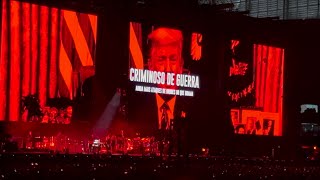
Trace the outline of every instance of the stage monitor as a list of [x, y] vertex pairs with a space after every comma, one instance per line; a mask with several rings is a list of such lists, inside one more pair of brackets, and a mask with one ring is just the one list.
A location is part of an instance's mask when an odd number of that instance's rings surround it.
[[95, 56], [97, 35], [97, 15], [84, 13], [25, 2], [2, 0], [1, 29], [1, 34], [0, 95], [0, 120], [5, 121], [32, 122], [62, 124], [70, 124], [73, 112], [73, 108], [78, 99], [87, 92], [81, 88], [87, 79], [94, 75]]
[[136, 22], [130, 22], [130, 29], [129, 48], [130, 52], [128, 74], [128, 81], [130, 85], [129, 92], [130, 90], [129, 105], [129, 121], [134, 123], [130, 127], [135, 131], [146, 134], [150, 134], [158, 129], [168, 129], [173, 128], [171, 121], [177, 118], [187, 118], [189, 114], [189, 107], [193, 99], [197, 97], [201, 90], [201, 79], [199, 65], [202, 61], [202, 34], [198, 32], [194, 32], [172, 27], [165, 26], [161, 25]]
[[284, 49], [282, 48], [268, 45], [256, 44], [243, 40], [232, 40], [230, 50], [231, 57], [230, 60], [231, 61], [229, 70], [228, 89], [229, 103], [232, 108], [230, 114], [235, 134], [259, 135], [268, 136], [282, 136], [282, 132], [283, 128], [282, 124], [283, 100], [283, 85], [284, 63]]

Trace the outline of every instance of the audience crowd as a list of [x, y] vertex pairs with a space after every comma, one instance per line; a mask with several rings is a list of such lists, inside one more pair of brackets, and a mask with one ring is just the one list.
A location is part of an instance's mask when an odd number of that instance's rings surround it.
[[81, 179], [188, 179], [277, 179], [320, 179], [320, 167], [318, 161], [297, 161], [283, 160], [235, 158], [227, 157], [176, 157], [166, 158], [147, 156], [142, 157], [124, 156], [92, 155], [80, 154], [76, 155], [60, 154], [0, 154], [0, 179], [20, 179], [24, 178], [39, 179], [70, 179], [74, 178]]

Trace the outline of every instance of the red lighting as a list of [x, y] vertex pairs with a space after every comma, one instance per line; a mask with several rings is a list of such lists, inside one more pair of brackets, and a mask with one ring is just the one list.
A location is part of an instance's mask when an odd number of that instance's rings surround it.
[[[241, 46], [241, 41], [233, 40], [230, 47], [233, 54], [232, 61], [230, 68], [229, 76], [245, 76], [244, 78], [240, 77], [237, 77], [240, 82], [248, 76], [247, 71], [252, 72], [252, 80], [246, 81], [247, 86], [234, 92], [228, 91], [228, 95], [231, 100], [239, 104], [238, 107], [233, 107], [233, 111], [240, 111], [237, 121], [233, 121], [234, 128], [236, 133], [241, 134], [238, 131], [242, 130], [245, 126], [245, 135], [250, 131], [250, 134], [261, 135], [282, 136], [282, 126], [283, 84], [284, 58], [284, 49], [276, 47], [257, 44], [249, 46]], [[242, 48], [253, 48], [253, 61], [246, 63], [240, 61], [243, 59], [237, 59], [238, 51]], [[240, 106], [245, 106], [239, 103], [249, 95], [254, 96], [255, 101], [252, 102], [252, 108], [241, 109]], [[249, 119], [256, 119], [251, 126], [247, 125]]]
[[[78, 93], [77, 89], [81, 83], [77, 77], [83, 67], [92, 66], [94, 62], [95, 48], [96, 44], [97, 16], [54, 8], [25, 2], [2, 0], [1, 28], [1, 37], [0, 50], [1, 54], [0, 75], [0, 120], [19, 121], [22, 119], [21, 109], [22, 97], [38, 94], [41, 108], [46, 107], [46, 99], [51, 98], [66, 97], [71, 99], [75, 97]], [[77, 32], [75, 37], [74, 32]]]

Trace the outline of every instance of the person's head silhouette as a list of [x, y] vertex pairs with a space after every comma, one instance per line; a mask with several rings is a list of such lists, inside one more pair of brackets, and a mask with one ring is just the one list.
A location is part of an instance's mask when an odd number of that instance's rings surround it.
[[165, 72], [178, 73], [182, 73], [183, 69], [183, 64], [184, 64], [182, 56], [182, 51], [183, 37], [181, 31], [169, 28], [162, 28], [162, 27], [157, 29], [150, 33], [148, 37], [151, 43], [149, 58], [148, 62], [148, 66], [150, 70]]

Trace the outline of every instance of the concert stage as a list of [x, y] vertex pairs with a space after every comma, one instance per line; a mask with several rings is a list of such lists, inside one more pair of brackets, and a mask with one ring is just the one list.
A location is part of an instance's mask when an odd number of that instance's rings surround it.
[[[106, 7], [86, 11], [80, 7], [66, 7], [58, 3], [1, 0], [1, 50], [3, 61], [0, 66], [0, 165], [0, 178], [11, 179], [29, 177], [43, 179], [62, 179], [79, 177], [87, 179], [107, 178], [112, 179], [210, 179], [214, 178], [233, 179], [316, 178], [320, 177], [320, 168], [315, 161], [305, 161], [310, 157], [320, 158], [317, 146], [320, 147], [316, 134], [305, 128], [306, 133], [316, 140], [308, 142], [312, 153], [300, 160], [298, 150], [305, 143], [299, 139], [300, 121], [296, 114], [301, 103], [318, 103], [320, 99], [318, 95], [319, 89], [314, 87], [319, 72], [317, 63], [318, 50], [313, 41], [320, 41], [319, 30], [306, 21], [295, 23], [253, 19], [243, 14], [211, 11], [186, 11], [181, 13], [174, 8], [168, 12], [159, 7], [159, 11], [128, 6], [124, 9], [117, 3], [105, 3]], [[312, 31], [302, 29], [307, 22]], [[208, 17], [207, 21], [198, 21], [204, 17]]]

